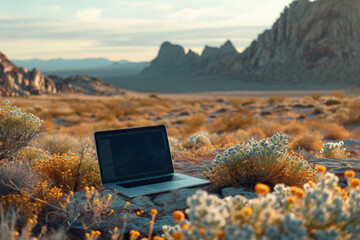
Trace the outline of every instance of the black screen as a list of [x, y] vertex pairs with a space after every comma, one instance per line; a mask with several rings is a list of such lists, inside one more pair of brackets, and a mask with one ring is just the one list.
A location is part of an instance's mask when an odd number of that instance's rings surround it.
[[161, 126], [157, 126], [155, 127], [150, 127], [134, 129], [109, 131], [105, 132], [100, 132], [95, 134], [99, 161], [103, 182], [106, 182], [118, 180], [128, 180], [157, 175], [163, 173], [173, 172], [171, 157], [166, 134], [165, 127]]

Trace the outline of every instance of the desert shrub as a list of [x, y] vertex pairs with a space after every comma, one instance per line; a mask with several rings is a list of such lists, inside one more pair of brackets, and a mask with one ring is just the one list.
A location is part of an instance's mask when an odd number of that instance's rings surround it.
[[346, 148], [343, 148], [344, 142], [342, 141], [335, 143], [327, 143], [323, 145], [321, 150], [320, 153], [321, 157], [328, 158], [344, 158], [347, 156], [346, 152]]
[[252, 126], [246, 129], [246, 130], [248, 134], [254, 138], [265, 138], [266, 136], [266, 135], [263, 130], [264, 129], [259, 128], [255, 126]]
[[11, 209], [3, 209], [4, 207], [0, 205], [0, 239], [9, 240], [36, 240], [65, 239], [65, 233], [62, 228], [57, 231], [53, 230], [48, 230], [44, 225], [41, 229], [40, 233], [36, 234], [33, 233], [35, 228], [38, 223], [36, 218], [30, 218], [23, 226], [19, 227], [18, 223], [22, 217], [19, 212]]
[[185, 134], [191, 134], [196, 132], [200, 130], [204, 127], [204, 123], [205, 124], [207, 119], [205, 115], [203, 114], [197, 114], [190, 116], [185, 119], [184, 118], [184, 123], [183, 130]]
[[319, 100], [322, 96], [322, 94], [320, 93], [313, 93], [309, 96], [314, 100]]
[[214, 119], [213, 123], [208, 126], [208, 130], [212, 132], [218, 132], [235, 131], [241, 128], [244, 128], [254, 123], [255, 121], [252, 116], [252, 110], [247, 108], [245, 108], [240, 110], [240, 112], [228, 113], [224, 113], [220, 115], [216, 118]]
[[351, 133], [345, 128], [337, 123], [333, 122], [326, 122], [328, 123], [324, 123], [322, 131], [322, 133], [325, 139], [338, 140], [343, 139], [347, 139], [351, 137]]
[[348, 96], [346, 95], [345, 91], [334, 91], [336, 92], [332, 92], [331, 91], [330, 96], [333, 97], [337, 98], [342, 99]]
[[277, 133], [268, 140], [264, 139], [258, 142], [253, 139], [249, 140], [246, 144], [237, 145], [225, 150], [223, 155], [217, 155], [213, 163], [213, 169], [209, 172], [204, 174], [213, 182], [217, 185], [247, 184], [257, 182], [262, 182], [274, 185], [278, 183], [284, 183], [290, 185], [302, 186], [307, 181], [315, 179], [315, 174], [313, 168], [305, 161], [291, 156], [287, 154], [288, 148], [288, 140], [286, 136], [281, 133]]
[[190, 136], [187, 142], [187, 145], [191, 147], [206, 146], [210, 145], [211, 143], [209, 136], [206, 132], [199, 132]]
[[326, 112], [327, 110], [327, 108], [325, 104], [319, 103], [320, 104], [316, 104], [314, 107], [313, 114], [321, 114]]
[[53, 185], [62, 189], [66, 192], [73, 191], [79, 191], [85, 189], [86, 186], [99, 186], [101, 182], [98, 169], [97, 161], [94, 157], [87, 154], [82, 156], [72, 153], [65, 153], [67, 154], [60, 155], [54, 154], [48, 158], [43, 160], [35, 161], [35, 170], [44, 178], [49, 180]]
[[283, 184], [275, 185], [273, 193], [267, 193], [269, 189], [265, 184], [254, 187], [260, 197], [250, 200], [240, 195], [221, 199], [214, 195], [209, 195], [204, 191], [198, 191], [186, 200], [189, 208], [185, 211], [189, 219], [185, 219], [183, 214], [174, 214], [174, 219], [178, 224], [174, 226], [163, 226], [163, 238], [168, 239], [211, 239], [218, 240], [222, 239], [233, 240], [280, 239], [359, 239], [360, 231], [359, 219], [360, 213], [360, 179], [351, 179], [348, 189], [343, 189], [338, 186], [338, 177], [331, 173], [319, 173], [319, 183], [308, 183], [304, 185], [303, 189], [295, 187], [288, 187]]
[[287, 97], [283, 96], [279, 95], [280, 96], [272, 96], [268, 98], [267, 102], [271, 104], [279, 103], [284, 101], [286, 98]]
[[20, 160], [20, 158], [27, 160], [28, 162], [32, 162], [36, 160], [44, 159], [50, 156], [49, 153], [49, 152], [39, 148], [28, 146], [18, 151], [17, 156]]
[[288, 134], [294, 134], [292, 135], [301, 134], [299, 133], [304, 132], [305, 129], [303, 125], [303, 124], [297, 121], [291, 121], [291, 122], [287, 124], [283, 127], [283, 131]]
[[263, 120], [265, 121], [261, 121], [257, 124], [254, 127], [258, 128], [262, 130], [266, 137], [269, 137], [273, 135], [282, 130], [283, 126], [284, 125], [280, 122], [271, 120]]
[[319, 151], [321, 148], [322, 144], [321, 137], [319, 134], [310, 132], [311, 131], [307, 131], [295, 137], [290, 143], [289, 147], [292, 149], [296, 150], [301, 149], [309, 151]]
[[52, 154], [56, 154], [61, 155], [69, 151], [73, 151], [72, 152], [76, 151], [80, 144], [79, 140], [76, 138], [72, 136], [63, 134], [55, 134], [57, 135], [52, 134], [48, 134], [40, 139], [37, 143], [44, 149], [48, 151]]
[[18, 108], [11, 105], [10, 101], [5, 101], [0, 107], [0, 160], [6, 158], [11, 159], [18, 150], [26, 146], [31, 139], [44, 130], [44, 125], [42, 120], [30, 113], [30, 114], [23, 112]]
[[39, 181], [38, 177], [36, 173], [32, 168], [28, 161], [21, 160], [17, 161], [10, 161], [4, 160], [0, 162], [0, 195], [6, 195], [11, 193], [15, 193], [18, 191], [14, 188], [27, 188], [32, 189]]
[[335, 118], [341, 122], [347, 124], [359, 124], [360, 122], [360, 99], [356, 99], [354, 100], [349, 102], [342, 107], [337, 110], [335, 114]]

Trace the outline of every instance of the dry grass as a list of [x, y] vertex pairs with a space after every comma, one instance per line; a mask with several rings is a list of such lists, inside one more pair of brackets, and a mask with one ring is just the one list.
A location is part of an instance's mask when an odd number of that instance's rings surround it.
[[320, 151], [322, 147], [323, 142], [322, 142], [320, 134], [307, 131], [307, 132], [300, 134], [290, 141], [289, 148], [293, 150], [299, 150], [316, 151]]
[[297, 121], [293, 121], [289, 123], [288, 123], [284, 126], [282, 131], [286, 133], [286, 134], [295, 135], [299, 134], [305, 131], [306, 130], [303, 124]]
[[346, 91], [334, 91], [336, 92], [332, 92], [331, 91], [330, 96], [335, 97], [341, 99], [343, 99], [347, 97], [346, 93], [344, 92]]
[[348, 139], [348, 138], [352, 137], [352, 134], [343, 126], [338, 124], [334, 122], [328, 122], [323, 124], [322, 133], [325, 139], [336, 140]]
[[241, 112], [228, 113], [224, 113], [220, 115], [208, 126], [208, 130], [211, 132], [216, 132], [218, 133], [231, 131], [235, 131], [241, 128], [244, 128], [254, 123], [255, 121], [252, 116], [252, 111], [246, 108], [241, 110]]
[[201, 113], [187, 117], [184, 121], [183, 131], [183, 135], [186, 135], [201, 131], [204, 127], [205, 123], [206, 123], [207, 119], [205, 115]]
[[313, 100], [320, 100], [320, 99], [322, 96], [322, 94], [320, 93], [313, 93], [310, 95]]

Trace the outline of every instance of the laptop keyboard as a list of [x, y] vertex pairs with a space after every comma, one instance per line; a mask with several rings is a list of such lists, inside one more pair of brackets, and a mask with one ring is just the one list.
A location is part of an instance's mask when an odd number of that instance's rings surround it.
[[166, 182], [171, 181], [180, 180], [184, 179], [182, 177], [174, 176], [163, 176], [165, 177], [154, 178], [143, 180], [129, 182], [118, 184], [116, 185], [126, 188], [131, 188], [141, 186], [149, 185], [153, 184]]

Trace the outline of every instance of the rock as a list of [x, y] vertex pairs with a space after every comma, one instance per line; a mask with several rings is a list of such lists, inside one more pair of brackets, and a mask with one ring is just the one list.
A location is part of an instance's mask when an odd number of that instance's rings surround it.
[[24, 68], [18, 67], [10, 61], [7, 58], [4, 54], [0, 53], [0, 94], [3, 96], [23, 96], [47, 94], [68, 93], [78, 93], [92, 95], [123, 95], [125, 92], [99, 80], [101, 79], [85, 76], [72, 76], [65, 78], [54, 76], [45, 77], [41, 72], [36, 69], [29, 71]]
[[360, 76], [359, 66], [360, 62], [360, 6], [360, 0], [347, 0], [345, 4], [343, 0], [319, 0], [315, 1], [305, 0], [296, 0], [286, 7], [271, 28], [258, 35], [257, 39], [239, 55], [229, 40], [219, 48], [206, 46], [201, 55], [199, 56], [191, 51], [185, 54], [183, 47], [166, 42], [161, 47], [158, 55], [143, 73], [160, 73], [168, 76], [168, 74], [218, 76], [252, 82], [273, 83], [279, 84], [284, 83], [319, 84], [330, 83], [339, 83], [358, 84]]
[[319, 164], [327, 167], [327, 171], [333, 173], [339, 177], [339, 181], [341, 185], [345, 186], [347, 184], [347, 180], [344, 176], [344, 172], [348, 170], [354, 170], [356, 174], [356, 177], [360, 178], [360, 159], [338, 159], [316, 158], [307, 162], [314, 164], [313, 165]]
[[210, 68], [219, 61], [224, 59], [233, 58], [239, 55], [232, 43], [228, 40], [226, 43], [219, 48], [206, 46], [202, 52], [200, 56], [196, 53], [189, 49], [188, 53], [185, 54], [184, 48], [182, 46], [170, 43], [171, 42], [164, 42], [161, 46], [157, 57], [151, 62], [150, 66], [144, 69], [143, 72], [145, 74], [166, 74], [170, 73], [175, 74], [184, 74], [195, 73], [203, 71], [203, 69], [207, 69]]

